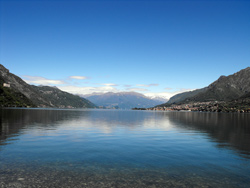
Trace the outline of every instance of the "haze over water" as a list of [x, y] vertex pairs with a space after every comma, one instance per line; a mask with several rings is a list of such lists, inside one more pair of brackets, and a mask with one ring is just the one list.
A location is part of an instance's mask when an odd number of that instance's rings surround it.
[[119, 110], [69, 110], [47, 109], [0, 109], [1, 122], [0, 137], [0, 187], [137, 187], [248, 187], [250, 183], [250, 114], [237, 114], [186, 112], [125, 111]]

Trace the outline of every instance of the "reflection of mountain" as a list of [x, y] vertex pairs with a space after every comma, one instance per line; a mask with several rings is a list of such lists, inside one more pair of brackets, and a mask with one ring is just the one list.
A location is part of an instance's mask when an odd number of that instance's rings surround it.
[[168, 120], [164, 117], [165, 118], [155, 118], [155, 114], [147, 111], [137, 111], [103, 110], [67, 110], [35, 109], [1, 109], [0, 112], [1, 117], [0, 124], [1, 122], [0, 131], [0, 144], [1, 146], [1, 141], [5, 141], [6, 139], [14, 136], [18, 136], [22, 130], [28, 129], [32, 129], [41, 131], [54, 130], [58, 129], [63, 126], [63, 129], [71, 130], [72, 129], [78, 130], [87, 129], [93, 129], [98, 130], [103, 133], [110, 133], [117, 129], [124, 128], [128, 130], [141, 129], [146, 129], [144, 128], [153, 129], [158, 129], [167, 130], [171, 127]]
[[[57, 134], [60, 129], [66, 132], [73, 130], [80, 133], [92, 133], [98, 140], [98, 135], [103, 136], [118, 136], [125, 134], [129, 135], [134, 133], [138, 134], [149, 131], [168, 131], [177, 128], [194, 132], [198, 131], [199, 132], [206, 136], [220, 147], [230, 148], [242, 154], [246, 157], [250, 158], [250, 125], [249, 127], [250, 118], [250, 114], [222, 113], [176, 112], [161, 112], [139, 111], [101, 110], [60, 110], [38, 109], [1, 109], [0, 112], [1, 119], [0, 120], [0, 145], [7, 143], [6, 139], [13, 139], [18, 138], [20, 134], [24, 134], [26, 131], [36, 133]], [[85, 137], [81, 134], [80, 137]]]
[[215, 140], [219, 147], [232, 147], [238, 151], [242, 154], [248, 154], [244, 156], [250, 158], [250, 125], [249, 127], [250, 118], [249, 114], [245, 114], [231, 113], [230, 114], [224, 113], [216, 113], [182, 112], [171, 112], [167, 113], [156, 113], [161, 116], [166, 116], [170, 120], [172, 124], [174, 124], [178, 127], [186, 129], [192, 129], [200, 131], [206, 133], [210, 137]]
[[130, 131], [131, 130], [132, 131], [136, 129], [138, 130], [153, 129], [167, 130], [172, 127], [169, 122], [165, 117], [163, 118], [156, 118], [155, 113], [154, 113], [147, 111], [142, 111], [120, 110], [95, 110], [89, 112], [88, 116], [78, 119], [79, 122], [73, 122], [75, 123], [71, 126], [79, 126], [87, 128], [94, 128], [104, 133], [110, 133], [116, 130], [117, 129], [125, 129]]
[[[8, 138], [14, 136], [18, 136], [19, 132], [24, 129], [34, 127], [42, 129], [54, 129], [58, 126], [62, 124], [62, 122], [72, 120], [72, 118], [80, 117], [84, 117], [85, 116], [83, 115], [88, 113], [88, 111], [59, 110], [41, 109], [0, 109], [0, 144], [1, 146], [1, 141], [3, 141]], [[78, 114], [81, 113], [81, 115]]]

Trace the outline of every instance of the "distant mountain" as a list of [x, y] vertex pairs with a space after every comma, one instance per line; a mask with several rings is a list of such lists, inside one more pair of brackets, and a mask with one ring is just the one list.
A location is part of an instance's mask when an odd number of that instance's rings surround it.
[[62, 91], [55, 87], [43, 86], [38, 86], [30, 85], [25, 82], [17, 76], [9, 72], [10, 71], [0, 64], [0, 85], [1, 83], [0, 92], [0, 106], [28, 106], [45, 107], [68, 108], [91, 108], [96, 106], [89, 101], [78, 96]]
[[163, 103], [168, 101], [169, 99], [169, 98], [163, 95], [150, 95], [152, 94], [148, 95], [150, 94], [145, 94], [146, 97], [153, 100], [160, 101]]
[[141, 108], [145, 108], [154, 106], [162, 103], [162, 100], [152, 99], [149, 98], [142, 94], [134, 92], [121, 92], [117, 93], [110, 92], [106, 93], [95, 93], [88, 95], [84, 95], [85, 98], [89, 100], [95, 104], [99, 106], [102, 106], [107, 108], [111, 108], [130, 109], [136, 107]]
[[183, 103], [198, 102], [219, 101], [230, 101], [239, 99], [245, 95], [249, 95], [250, 89], [250, 67], [247, 68], [242, 70], [234, 74], [227, 76], [222, 76], [217, 80], [208, 86], [204, 88], [192, 91], [179, 94], [172, 97], [168, 102], [161, 105], [159, 106], [165, 106], [170, 105], [174, 103], [179, 103], [179, 104]]

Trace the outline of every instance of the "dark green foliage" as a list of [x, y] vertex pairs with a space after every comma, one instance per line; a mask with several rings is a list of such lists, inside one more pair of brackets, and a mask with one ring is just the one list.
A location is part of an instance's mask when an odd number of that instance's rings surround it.
[[40, 87], [34, 86], [33, 87], [38, 91], [45, 101], [49, 101], [50, 102], [50, 106], [52, 107], [71, 108], [92, 108], [96, 106], [88, 100], [85, 99], [75, 95], [70, 94], [66, 92], [62, 91], [55, 87], [43, 86], [38, 86]]
[[[92, 108], [96, 106], [89, 101], [78, 96], [59, 90], [58, 88], [46, 86], [36, 86], [30, 85], [25, 82], [17, 76], [9, 72], [10, 71], [0, 64], [0, 73], [1, 89], [0, 106], [32, 106], [43, 107], [66, 108]], [[3, 87], [3, 83], [10, 83], [10, 88]]]
[[0, 107], [35, 107], [31, 100], [29, 100], [26, 96], [19, 92], [16, 92], [10, 88], [3, 87], [3, 82], [1, 79], [0, 84]]
[[219, 112], [250, 112], [250, 98], [245, 98], [243, 99], [239, 99], [231, 101], [224, 102], [220, 102], [216, 103], [212, 106], [210, 105], [201, 105], [199, 109], [199, 111], [214, 111], [214, 110], [213, 106], [216, 106], [216, 111]]

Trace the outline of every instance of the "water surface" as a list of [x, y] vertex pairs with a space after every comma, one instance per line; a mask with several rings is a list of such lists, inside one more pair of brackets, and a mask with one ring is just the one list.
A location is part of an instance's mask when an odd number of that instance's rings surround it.
[[69, 110], [47, 109], [0, 109], [1, 122], [0, 135], [0, 187], [249, 187], [250, 181], [250, 114], [236, 114], [185, 112], [124, 111], [118, 110]]

